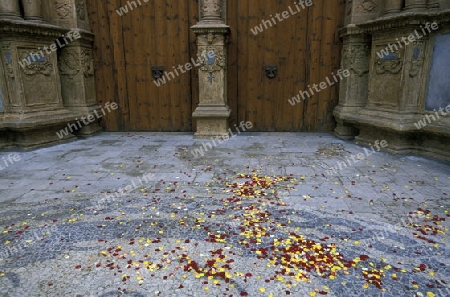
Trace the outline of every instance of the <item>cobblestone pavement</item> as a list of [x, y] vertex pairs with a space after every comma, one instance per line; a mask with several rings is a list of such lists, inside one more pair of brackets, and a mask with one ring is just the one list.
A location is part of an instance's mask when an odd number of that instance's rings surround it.
[[[194, 139], [189, 134], [127, 133], [105, 133], [100, 136], [8, 157], [16, 152], [0, 153], [0, 187], [0, 296], [276, 296], [450, 296], [449, 217], [450, 165], [419, 157], [397, 156], [381, 152], [352, 158], [365, 151], [362, 147], [327, 134], [276, 133], [240, 135], [222, 143]], [[345, 160], [349, 166], [330, 175], [327, 170], [338, 165]], [[193, 154], [204, 142], [207, 149], [202, 156]]]

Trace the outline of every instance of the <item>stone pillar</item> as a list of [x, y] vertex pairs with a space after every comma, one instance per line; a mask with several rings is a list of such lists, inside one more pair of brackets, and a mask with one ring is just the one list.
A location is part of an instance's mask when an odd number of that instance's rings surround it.
[[204, 138], [228, 135], [228, 120], [231, 112], [227, 104], [227, 56], [226, 39], [229, 33], [229, 28], [225, 23], [225, 0], [199, 0], [200, 12], [200, 22], [191, 28], [197, 36], [197, 54], [200, 62], [199, 73], [199, 104], [192, 116], [197, 120], [197, 130], [194, 136]]
[[[61, 48], [58, 58], [58, 63], [61, 79], [61, 92], [65, 108], [76, 114], [79, 119], [82, 116], [86, 117], [93, 114], [101, 109], [97, 102], [95, 90], [94, 69], [93, 56], [92, 49], [94, 36], [89, 30], [89, 23], [87, 15], [85, 0], [64, 1], [66, 2], [51, 1], [51, 7], [52, 23], [59, 26], [67, 28], [78, 28], [71, 31], [77, 33], [82, 37], [73, 42], [71, 42]], [[88, 125], [84, 125], [75, 133], [79, 136], [88, 136], [98, 132], [101, 128], [98, 120]]]
[[341, 32], [344, 40], [343, 47], [342, 62], [341, 69], [350, 71], [351, 75], [342, 79], [340, 83], [340, 87], [339, 104], [334, 113], [337, 122], [337, 126], [334, 132], [340, 137], [346, 139], [352, 139], [357, 131], [353, 126], [345, 123], [345, 115], [354, 113], [362, 108], [366, 107], [368, 95], [368, 78], [370, 63], [370, 56], [371, 40], [370, 36], [366, 35], [355, 26], [349, 26]]
[[21, 19], [19, 4], [19, 0], [3, 0], [1, 1], [0, 2], [0, 18], [7, 19]]

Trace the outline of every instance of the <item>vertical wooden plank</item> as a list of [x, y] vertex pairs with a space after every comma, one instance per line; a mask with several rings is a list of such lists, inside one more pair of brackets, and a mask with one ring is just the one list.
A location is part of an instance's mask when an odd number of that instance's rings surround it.
[[[87, 2], [88, 15], [92, 30], [95, 36], [93, 50], [93, 54], [95, 69], [95, 73], [96, 93], [98, 104], [102, 105], [108, 101], [118, 101], [116, 89], [114, 70], [113, 48], [114, 46], [110, 34], [110, 18], [107, 6], [104, 2], [89, 0]], [[120, 118], [118, 114], [120, 107], [119, 110], [107, 114], [102, 120], [106, 130], [109, 131], [118, 131], [122, 129]]]
[[122, 120], [122, 126], [125, 131], [129, 130], [130, 115], [129, 108], [127, 84], [125, 73], [125, 64], [122, 23], [122, 19], [115, 10], [125, 4], [121, 1], [114, 0], [114, 1], [107, 1], [107, 12], [110, 16], [109, 23], [110, 21], [110, 32], [109, 32], [113, 45], [113, 61], [118, 105], [120, 106], [119, 111], [119, 116]]
[[319, 104], [316, 130], [321, 131], [331, 131], [334, 127], [334, 122], [332, 116], [332, 112], [338, 101], [337, 92], [339, 82], [335, 82], [333, 77], [339, 68], [340, 52], [339, 42], [337, 30], [342, 23], [344, 14], [344, 8], [343, 1], [336, 1], [332, 5], [324, 6], [323, 15], [322, 41], [321, 46], [321, 73], [322, 81], [328, 77], [333, 84], [321, 92], [321, 96]]
[[[323, 8], [325, 4], [319, 1], [314, 1], [309, 16], [309, 29], [308, 35], [310, 35], [308, 57], [308, 63], [310, 66], [310, 72], [308, 84], [311, 88], [315, 84], [320, 83], [321, 79], [320, 67], [321, 43], [321, 36], [323, 21]], [[320, 101], [321, 97], [320, 93], [313, 91], [314, 95], [305, 101], [305, 110], [304, 115], [306, 122], [305, 128], [309, 131], [314, 131], [317, 117], [317, 107]]]
[[[170, 131], [191, 130], [190, 125], [191, 110], [190, 79], [189, 74], [180, 72], [177, 65], [184, 65], [190, 60], [189, 53], [189, 23], [187, 9], [188, 1], [179, 2], [158, 0], [154, 2], [144, 3], [140, 6], [132, 10], [125, 16], [122, 28], [126, 66], [125, 66], [130, 114], [129, 130], [146, 131]], [[166, 83], [159, 86], [153, 83], [154, 79], [151, 74], [151, 66], [164, 66], [165, 70], [174, 74], [175, 78], [166, 79]]]
[[230, 28], [229, 42], [227, 50], [228, 50], [228, 54], [227, 69], [228, 73], [227, 80], [227, 85], [228, 105], [231, 110], [230, 120], [229, 123], [232, 128], [238, 121], [238, 74], [238, 27], [239, 25], [238, 20], [239, 12], [238, 7], [242, 6], [242, 1], [227, 1], [227, 23]]
[[[193, 64], [193, 68], [190, 72], [191, 98], [191, 107], [188, 122], [190, 122], [191, 130], [196, 132], [196, 121], [192, 121], [192, 112], [195, 110], [199, 103], [199, 92], [198, 69]], [[189, 18], [189, 27], [193, 26], [199, 21], [198, 10], [198, 0], [193, 1], [189, 0], [188, 1], [190, 4], [189, 13], [190, 11]], [[190, 58], [193, 58], [196, 62], [197, 58], [196, 34], [189, 28], [189, 48]], [[192, 64], [191, 60], [188, 61]]]

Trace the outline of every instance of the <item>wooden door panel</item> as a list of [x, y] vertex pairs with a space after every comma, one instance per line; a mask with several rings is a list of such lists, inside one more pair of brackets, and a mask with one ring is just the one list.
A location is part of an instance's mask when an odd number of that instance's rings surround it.
[[[230, 0], [229, 11], [239, 17], [229, 19], [232, 28], [230, 56], [230, 78], [229, 93], [235, 97], [229, 98], [230, 105], [236, 109], [232, 116], [232, 121], [251, 121], [254, 125], [254, 130], [263, 131], [332, 131], [334, 124], [331, 111], [337, 102], [337, 86], [331, 87], [292, 107], [287, 101], [302, 90], [308, 90], [308, 85], [321, 82], [339, 68], [340, 44], [337, 31], [343, 22], [343, 17], [345, 1], [335, 1], [328, 3], [313, 1], [314, 5], [299, 12], [292, 1], [254, 0], [235, 3]], [[275, 18], [276, 24], [255, 35], [251, 29], [261, 24], [263, 20], [274, 22], [272, 17], [284, 11], [289, 11], [289, 17], [280, 21]], [[279, 68], [277, 76], [272, 79], [266, 77], [263, 70], [264, 65], [275, 65]], [[237, 90], [232, 89], [236, 86]]]
[[[140, 1], [140, 5], [122, 16], [117, 15], [116, 9], [127, 6], [134, 1], [122, 0], [111, 0], [108, 5], [100, 5], [90, 0], [90, 18], [93, 23], [102, 26], [93, 28], [96, 38], [95, 57], [99, 59], [113, 53], [107, 62], [114, 67], [98, 71], [103, 74], [97, 80], [97, 94], [104, 96], [104, 86], [115, 84], [115, 92], [114, 96], [119, 105], [119, 113], [106, 120], [107, 129], [114, 131], [120, 130], [127, 131], [192, 131], [192, 82], [193, 71], [179, 74], [159, 86], [155, 85], [151, 70], [151, 66], [163, 66], [166, 71], [174, 72], [174, 67], [190, 62], [193, 38], [190, 26], [196, 23], [198, 5], [195, 1], [181, 0], [154, 0], [146, 2]], [[105, 39], [113, 49], [106, 48], [103, 43]], [[114, 120], [121, 124], [113, 124]]]

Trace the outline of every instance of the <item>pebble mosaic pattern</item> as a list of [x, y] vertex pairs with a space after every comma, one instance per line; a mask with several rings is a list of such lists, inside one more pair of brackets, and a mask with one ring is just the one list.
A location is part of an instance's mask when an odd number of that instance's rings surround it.
[[[395, 175], [386, 171], [405, 170], [401, 157], [383, 155], [400, 165], [366, 163], [357, 168], [350, 168], [339, 177], [320, 174], [328, 164], [359, 147], [321, 135], [311, 137], [303, 156], [276, 159], [270, 149], [284, 149], [299, 140], [271, 135], [272, 145], [263, 145], [267, 137], [248, 137], [228, 147], [214, 149], [206, 156], [194, 158], [189, 152], [188, 143], [200, 143], [183, 136], [174, 136], [172, 147], [162, 141], [154, 146], [138, 145], [139, 153], [152, 153], [159, 158], [158, 164], [124, 147], [129, 156], [101, 161], [102, 172], [117, 175], [128, 171], [128, 179], [120, 177], [121, 181], [104, 193], [91, 194], [81, 191], [89, 179], [64, 190], [64, 198], [52, 197], [29, 202], [7, 201], [1, 204], [0, 212], [0, 296], [290, 296], [428, 296], [450, 296], [449, 235], [449, 199], [445, 190], [450, 183], [450, 177], [438, 172], [433, 176], [422, 176], [418, 179], [405, 177], [403, 189], [393, 190]], [[155, 180], [132, 191], [114, 196], [105, 196], [140, 176], [141, 169], [133, 172], [134, 166], [151, 168], [156, 175]], [[125, 137], [145, 143], [154, 136], [105, 134], [104, 143], [116, 143]], [[418, 186], [425, 193], [437, 189], [438, 195], [424, 199], [409, 193]], [[90, 142], [84, 141], [67, 145], [66, 153]], [[358, 191], [358, 180], [344, 178], [356, 175], [365, 178]], [[428, 163], [425, 159], [407, 161], [414, 165]], [[230, 164], [229, 152], [240, 161]], [[307, 171], [313, 169], [315, 174], [302, 174], [301, 167]], [[296, 163], [309, 162], [289, 171]], [[64, 173], [71, 169], [63, 164]], [[52, 148], [32, 153], [45, 153]], [[240, 146], [239, 155], [233, 150]], [[440, 164], [445, 171], [450, 167]]]

